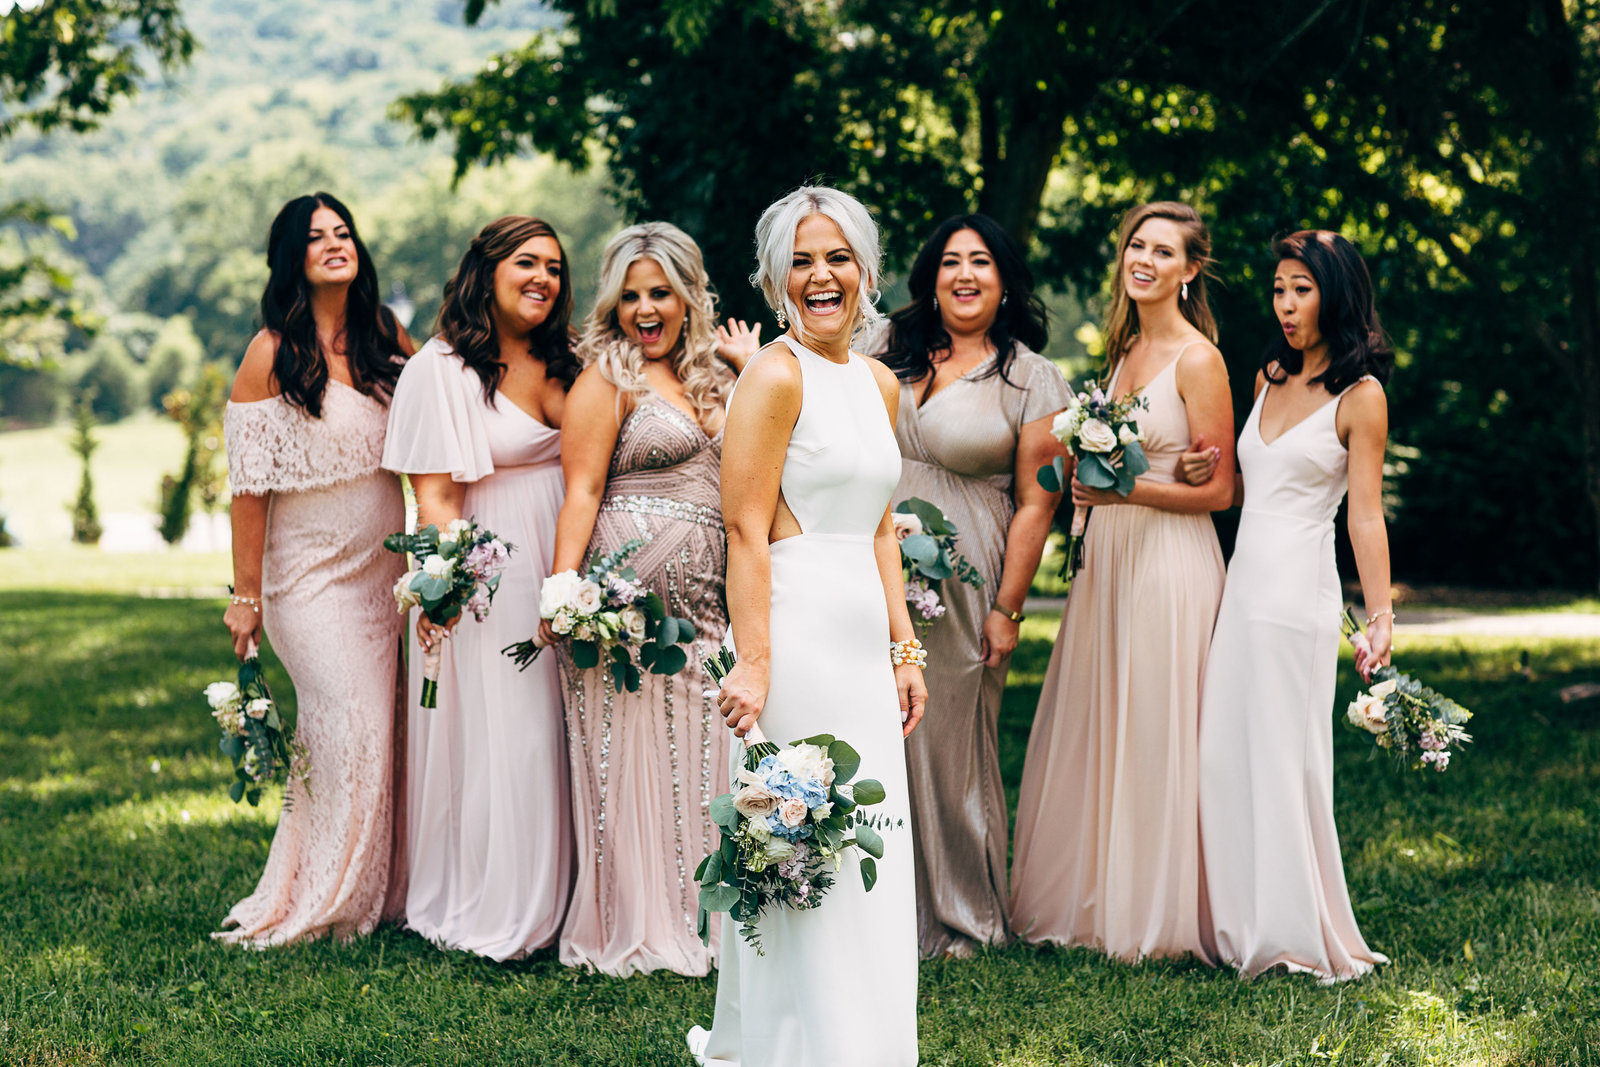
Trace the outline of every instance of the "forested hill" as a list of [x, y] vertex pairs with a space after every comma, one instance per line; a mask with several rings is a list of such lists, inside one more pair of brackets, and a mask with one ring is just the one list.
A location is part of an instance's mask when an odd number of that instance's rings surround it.
[[[460, 0], [186, 0], [183, 15], [201, 45], [192, 65], [119, 106], [99, 131], [86, 136], [22, 134], [0, 145], [0, 189], [7, 201], [36, 196], [72, 216], [78, 235], [57, 252], [79, 273], [82, 295], [109, 324], [99, 339], [68, 338], [69, 351], [55, 372], [0, 371], [0, 416], [32, 422], [49, 419], [88, 359], [126, 363], [146, 403], [161, 391], [139, 380], [144, 356], [161, 321], [180, 313], [190, 319], [206, 357], [235, 360], [250, 336], [264, 272], [264, 239], [271, 215], [290, 196], [325, 187], [351, 205], [379, 266], [384, 287], [402, 282], [417, 306], [414, 324], [425, 335], [443, 281], [473, 231], [494, 215], [516, 210], [549, 216], [567, 239], [580, 285], [617, 216], [602, 192], [603, 170], [578, 177], [537, 159], [474, 175], [452, 194], [446, 144], [418, 144], [406, 125], [388, 120], [387, 109], [401, 95], [474, 70], [494, 50], [520, 44], [555, 18], [536, 3], [493, 5], [477, 27], [464, 26]], [[101, 396], [106, 416], [118, 415], [116, 398]]]

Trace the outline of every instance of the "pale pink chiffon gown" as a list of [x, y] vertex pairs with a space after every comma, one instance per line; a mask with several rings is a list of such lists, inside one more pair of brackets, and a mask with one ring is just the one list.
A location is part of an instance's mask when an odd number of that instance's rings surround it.
[[[1026, 941], [1095, 946], [1119, 958], [1209, 956], [1202, 934], [1198, 795], [1198, 718], [1203, 672], [1225, 574], [1211, 517], [1119, 504], [1094, 508], [1088, 524], [1084, 563], [1075, 580], [1045, 680], [1028, 748], [1018, 807], [1012, 880], [1012, 924], [1017, 935]], [[1191, 444], [1186, 409], [1175, 385], [1176, 359], [1142, 390], [1150, 407], [1139, 419], [1151, 468], [1141, 479], [1171, 482], [1178, 458]]]
[[385, 914], [385, 896], [404, 887], [390, 876], [394, 844], [395, 692], [401, 620], [394, 610], [390, 589], [404, 567], [398, 557], [381, 549], [382, 538], [405, 522], [400, 480], [380, 468], [387, 414], [383, 403], [337, 381], [328, 382], [320, 419], [280, 398], [227, 405], [223, 421], [233, 493], [270, 496], [263, 560], [262, 625], [295, 688], [297, 737], [304, 746], [310, 775], [305, 782], [291, 781], [263, 875], [255, 891], [230, 910], [218, 939], [260, 947], [333, 933], [344, 936], [369, 933]]
[[566, 910], [573, 869], [573, 834], [562, 702], [554, 654], [542, 656], [521, 673], [500, 649], [533, 635], [538, 625], [538, 593], [552, 560], [556, 520], [563, 497], [559, 434], [501, 395], [486, 401], [479, 378], [437, 337], [411, 358], [395, 390], [383, 466], [410, 474], [447, 473], [467, 486], [463, 512], [514, 547], [487, 620], [463, 619], [445, 648], [436, 709], [419, 707], [421, 657], [412, 631], [409, 821], [410, 885], [406, 906], [406, 925], [438, 944], [504, 961], [553, 943]]
[[1338, 398], [1330, 397], [1323, 407], [1267, 444], [1259, 431], [1265, 387], [1258, 396], [1239, 439], [1238, 454], [1245, 485], [1244, 506], [1206, 673], [1200, 735], [1200, 810], [1205, 865], [1217, 953], [1248, 976], [1276, 966], [1330, 980], [1357, 978], [1387, 959], [1367, 946], [1358, 928], [1346, 888], [1333, 805], [1332, 717], [1342, 597], [1334, 556], [1334, 517], [1347, 486], [1348, 454], [1336, 431]]

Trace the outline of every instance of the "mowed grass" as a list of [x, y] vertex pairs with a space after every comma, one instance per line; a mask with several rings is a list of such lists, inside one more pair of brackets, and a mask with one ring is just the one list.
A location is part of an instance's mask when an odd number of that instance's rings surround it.
[[[505, 966], [438, 949], [394, 928], [354, 943], [321, 942], [259, 953], [226, 947], [208, 939], [229, 905], [249, 892], [264, 865], [277, 807], [234, 807], [222, 793], [229, 776], [198, 690], [231, 670], [218, 601], [15, 590], [0, 592], [0, 1064], [86, 1064], [518, 1064], [687, 1064], [682, 1032], [711, 1018], [715, 982], [662, 975], [617, 980], [569, 971], [547, 954]], [[1600, 700], [1561, 704], [1561, 686], [1600, 679], [1600, 649], [1578, 641], [1529, 644], [1531, 678], [1518, 672], [1523, 642], [1430, 640], [1403, 644], [1399, 661], [1475, 709], [1477, 744], [1444, 776], [1407, 775], [1370, 756], [1362, 736], [1338, 730], [1338, 815], [1355, 909], [1370, 942], [1396, 962], [1359, 983], [1324, 989], [1302, 975], [1244, 981], [1193, 963], [1113, 963], [1090, 951], [1017, 947], [921, 968], [921, 1059], [926, 1065], [1169, 1064], [1582, 1064], [1600, 1062], [1600, 796]], [[1055, 623], [1028, 622], [1004, 710], [1001, 753], [1013, 795]], [[874, 963], [839, 944], [833, 969], [803, 980], [857, 985], [861, 1012], [872, 1012]], [[279, 667], [270, 665], [280, 699], [293, 698]]]

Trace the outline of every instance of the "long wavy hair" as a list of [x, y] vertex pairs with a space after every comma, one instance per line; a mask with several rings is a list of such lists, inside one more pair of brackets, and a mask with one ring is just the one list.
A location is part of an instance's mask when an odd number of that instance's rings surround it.
[[697, 242], [682, 230], [666, 222], [648, 222], [626, 228], [610, 239], [603, 253], [595, 303], [586, 320], [577, 353], [584, 365], [597, 365], [603, 377], [625, 395], [641, 400], [651, 392], [644, 375], [645, 358], [642, 349], [623, 332], [616, 314], [629, 267], [646, 258], [658, 264], [672, 289], [685, 305], [685, 319], [676, 348], [669, 357], [674, 372], [684, 385], [685, 395], [702, 422], [724, 403], [734, 375], [716, 354], [715, 299]]
[[562, 267], [557, 297], [547, 317], [529, 334], [529, 353], [545, 362], [546, 375], [560, 380], [569, 388], [581, 368], [575, 356], [569, 326], [574, 300], [565, 251], [554, 229], [545, 221], [531, 216], [507, 215], [490, 222], [475, 236], [445, 288], [435, 330], [480, 379], [486, 400], [491, 404], [507, 370], [500, 360], [500, 344], [493, 314], [495, 295], [494, 275], [499, 264], [514, 254], [521, 245], [536, 237], [550, 237], [560, 250]]
[[983, 214], [954, 215], [939, 225], [917, 252], [907, 279], [911, 300], [889, 316], [888, 346], [881, 359], [903, 381], [918, 381], [933, 372], [936, 354], [948, 354], [952, 342], [935, 301], [935, 286], [945, 248], [955, 233], [971, 229], [988, 249], [1000, 278], [1004, 296], [986, 336], [997, 351], [995, 364], [980, 377], [1000, 376], [1007, 384], [1012, 384], [1007, 374], [1020, 343], [1038, 353], [1048, 344], [1048, 316], [1044, 304], [1035, 293], [1033, 274], [1011, 238], [997, 222]]
[[1208, 302], [1206, 284], [1208, 277], [1214, 277], [1214, 262], [1209, 231], [1194, 208], [1180, 202], [1160, 201], [1138, 205], [1125, 213], [1120, 227], [1117, 250], [1113, 265], [1113, 299], [1106, 326], [1104, 379], [1108, 381], [1131, 347], [1139, 332], [1138, 306], [1128, 295], [1123, 278], [1123, 265], [1128, 246], [1141, 225], [1151, 218], [1165, 219], [1176, 224], [1184, 236], [1184, 251], [1187, 261], [1200, 265], [1195, 278], [1188, 283], [1188, 295], [1178, 303], [1183, 316], [1214, 344], [1219, 340], [1216, 323]]
[[347, 207], [329, 193], [320, 192], [291, 199], [281, 208], [270, 227], [267, 248], [269, 277], [260, 302], [262, 325], [278, 337], [272, 372], [285, 400], [320, 418], [330, 373], [327, 355], [322, 349], [312, 308], [312, 288], [304, 272], [312, 215], [323, 206], [335, 212], [348, 228], [357, 258], [357, 274], [347, 289], [344, 327], [345, 353], [352, 382], [359, 391], [387, 403], [404, 360], [397, 321], [381, 301], [376, 270]]
[[[1386, 385], [1394, 365], [1394, 350], [1375, 310], [1374, 291], [1368, 269], [1358, 251], [1348, 240], [1335, 232], [1306, 230], [1275, 238], [1271, 249], [1279, 261], [1295, 260], [1304, 263], [1320, 291], [1319, 330], [1328, 347], [1328, 366], [1310, 382], [1322, 385], [1335, 396], [1368, 373]], [[1279, 384], [1303, 368], [1303, 352], [1291, 346], [1281, 332], [1267, 346], [1262, 356], [1262, 368], [1267, 380]], [[1274, 365], [1283, 373], [1275, 376]]]

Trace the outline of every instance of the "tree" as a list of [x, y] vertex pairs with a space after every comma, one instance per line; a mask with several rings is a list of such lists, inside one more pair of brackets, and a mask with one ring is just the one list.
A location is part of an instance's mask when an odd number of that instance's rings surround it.
[[[60, 128], [80, 133], [94, 128], [119, 100], [135, 94], [144, 77], [148, 52], [161, 70], [172, 70], [189, 60], [195, 43], [181, 20], [178, 0], [51, 0], [38, 5], [12, 6], [0, 18], [0, 142], [28, 124], [47, 132]], [[61, 325], [84, 325], [80, 310], [72, 301], [72, 276], [36, 250], [19, 254], [0, 247], [0, 362], [38, 362], [57, 351]], [[71, 238], [69, 224], [38, 202], [0, 206], [0, 228], [53, 228]]]
[[177, 545], [187, 532], [196, 495], [206, 511], [215, 511], [221, 505], [225, 472], [221, 463], [223, 433], [221, 423], [227, 392], [227, 379], [216, 361], [211, 361], [199, 369], [193, 389], [178, 389], [164, 399], [166, 415], [179, 424], [185, 433], [186, 447], [184, 463], [177, 476], [163, 475], [160, 486], [161, 518], [160, 534], [168, 544]]
[[103, 532], [94, 498], [91, 458], [100, 443], [92, 434], [96, 421], [93, 409], [94, 389], [90, 387], [80, 393], [74, 409], [74, 430], [71, 448], [81, 458], [82, 470], [78, 495], [72, 509], [72, 536], [75, 543], [97, 545]]

